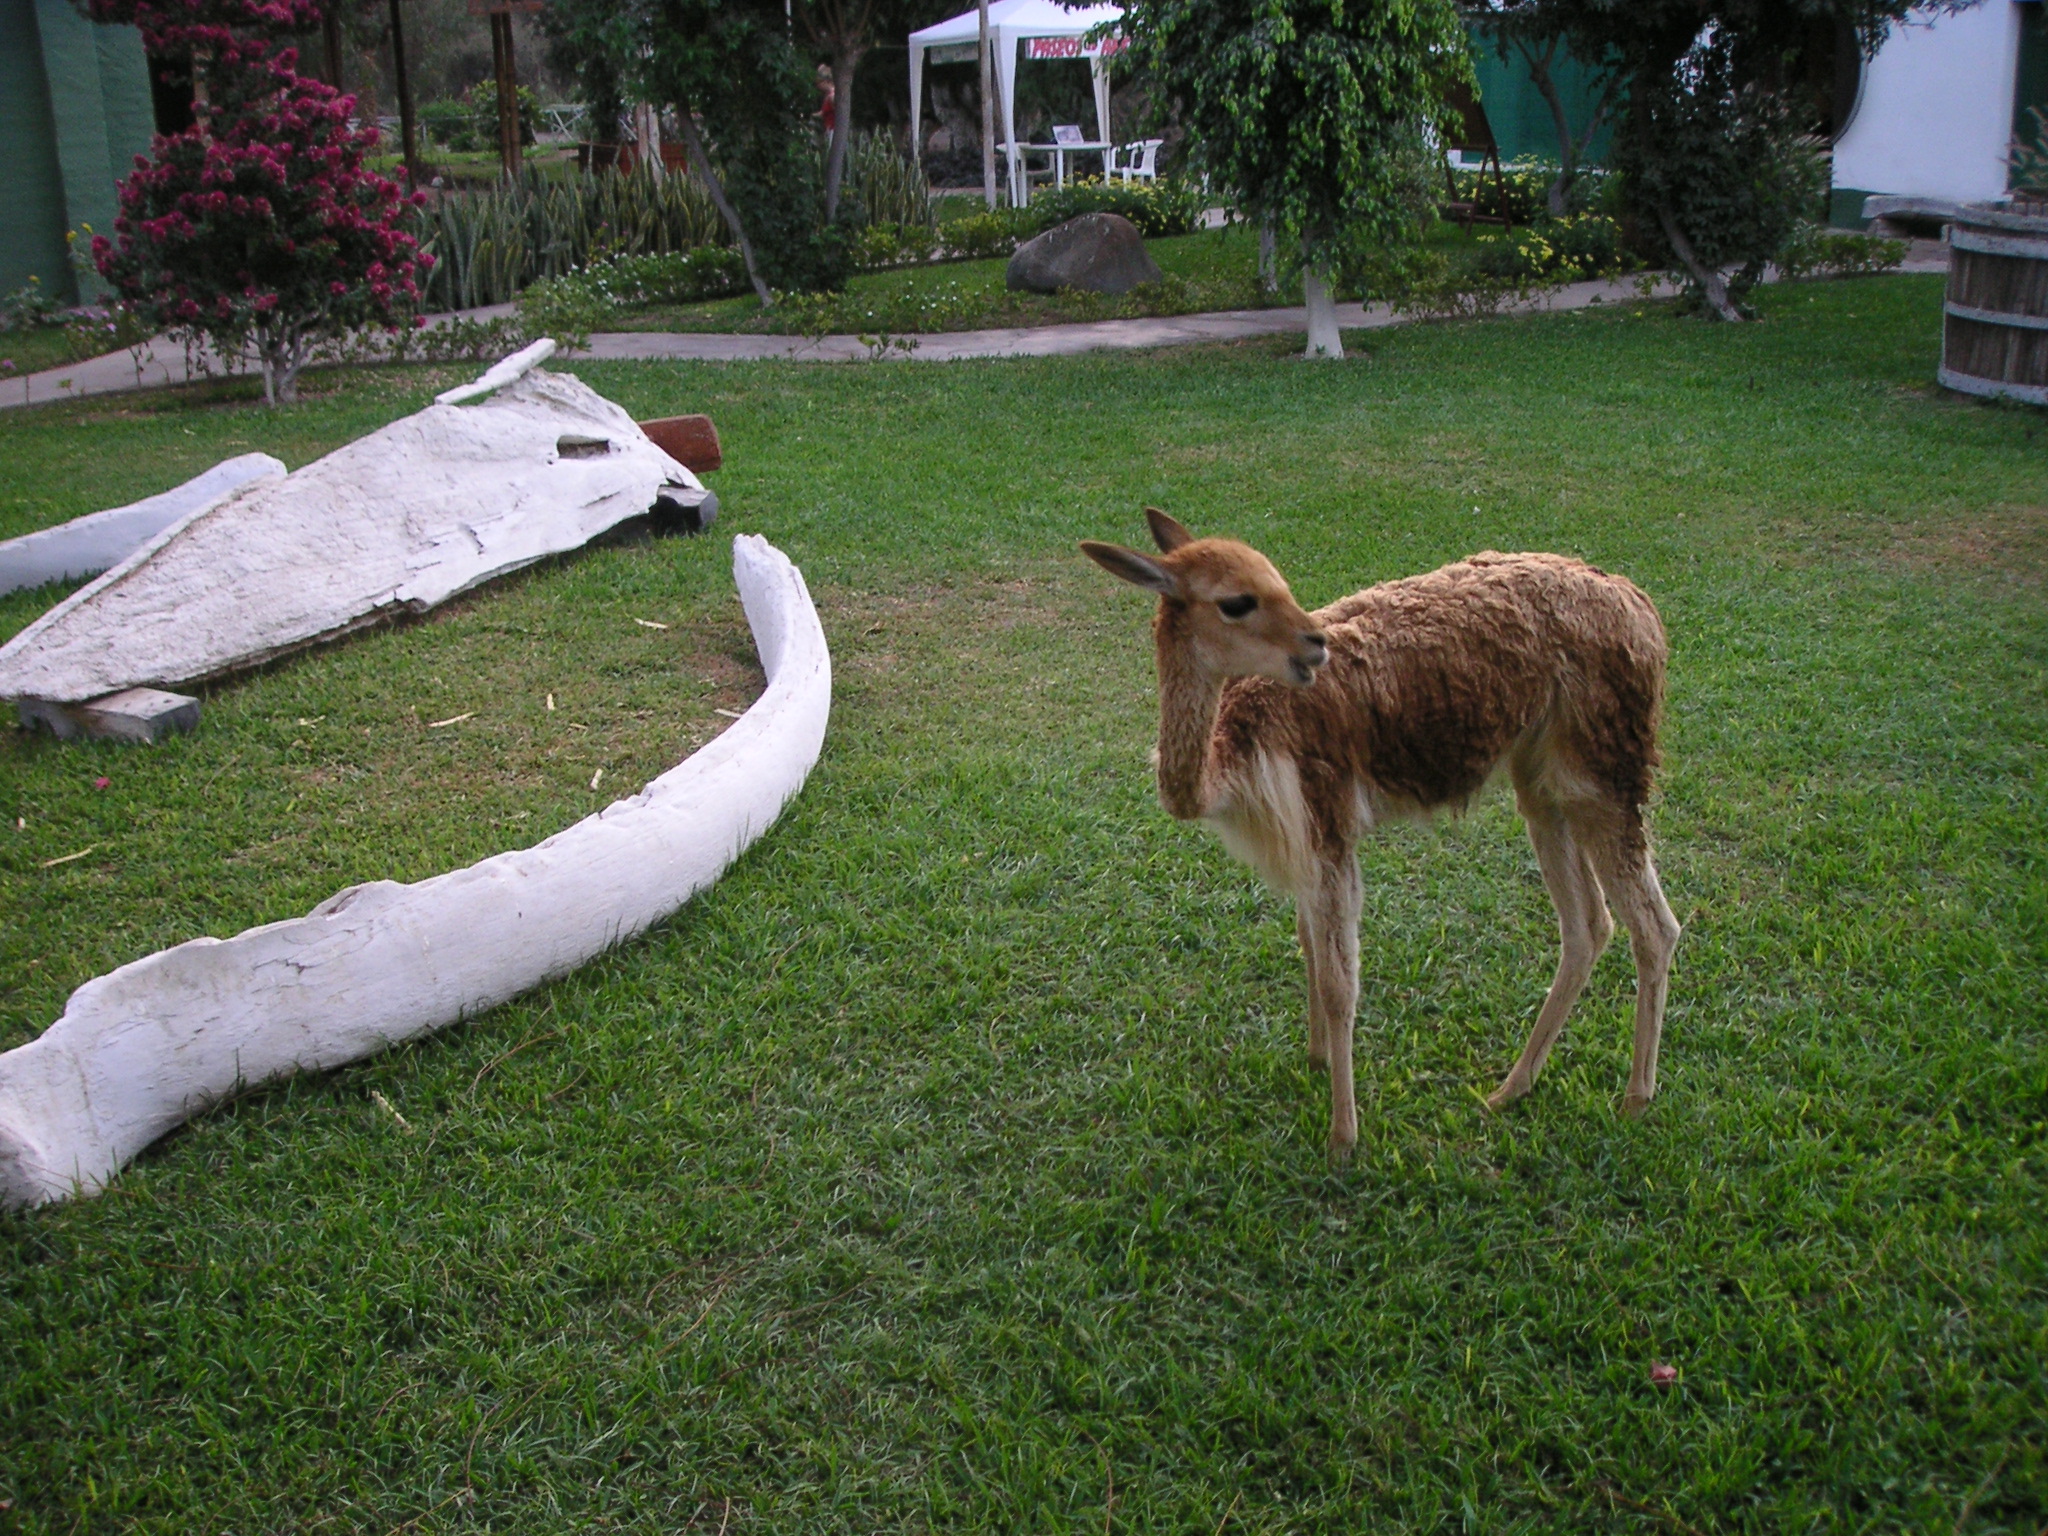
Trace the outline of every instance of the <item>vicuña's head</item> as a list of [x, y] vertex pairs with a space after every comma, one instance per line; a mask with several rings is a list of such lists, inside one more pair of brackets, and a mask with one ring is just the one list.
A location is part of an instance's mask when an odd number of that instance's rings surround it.
[[1296, 687], [1309, 687], [1328, 657], [1325, 638], [1313, 619], [1298, 606], [1282, 576], [1265, 556], [1245, 544], [1225, 539], [1197, 539], [1183, 525], [1156, 508], [1146, 508], [1146, 516], [1161, 553], [1156, 557], [1111, 544], [1083, 540], [1081, 550], [1114, 576], [1160, 594], [1159, 636], [1162, 645], [1178, 645], [1200, 670], [1214, 679], [1242, 676], [1265, 676]]

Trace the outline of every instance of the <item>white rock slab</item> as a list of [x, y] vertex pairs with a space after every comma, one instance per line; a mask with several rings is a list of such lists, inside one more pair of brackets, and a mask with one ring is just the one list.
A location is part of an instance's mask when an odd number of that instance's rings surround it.
[[539, 844], [411, 885], [379, 882], [343, 890], [303, 918], [255, 928], [228, 940], [198, 939], [124, 966], [74, 991], [61, 1018], [35, 1041], [0, 1056], [0, 1205], [33, 1204], [98, 1192], [134, 1154], [170, 1129], [243, 1088], [305, 1070], [329, 1069], [497, 1005], [643, 931], [705, 888], [772, 823], [803, 782], [822, 747], [830, 706], [830, 654], [800, 571], [762, 538], [744, 535], [734, 541], [734, 574], [769, 682], [761, 698], [720, 737], [642, 789]]
[[0, 647], [0, 698], [77, 702], [136, 686], [171, 688], [241, 669], [397, 614], [424, 611], [458, 593], [545, 557], [577, 548], [624, 520], [647, 513], [664, 486], [702, 489], [695, 476], [649, 441], [629, 415], [575, 378], [534, 369], [477, 405], [431, 405], [294, 472], [170, 526]]
[[216, 506], [251, 482], [284, 477], [286, 464], [268, 454], [252, 453], [227, 459], [177, 487], [135, 503], [83, 516], [52, 528], [0, 542], [0, 593], [96, 575], [119, 563], [147, 540], [172, 524]]

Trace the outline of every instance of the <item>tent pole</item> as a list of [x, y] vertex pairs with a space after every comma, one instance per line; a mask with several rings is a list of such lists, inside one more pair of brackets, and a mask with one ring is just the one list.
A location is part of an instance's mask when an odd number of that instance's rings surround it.
[[1018, 145], [1014, 109], [1018, 40], [1012, 29], [999, 26], [996, 30], [996, 47], [998, 51], [997, 82], [998, 108], [1001, 114], [1005, 139], [1009, 146], [1007, 161], [1012, 207], [1023, 207], [1029, 202], [1028, 170]]
[[995, 156], [994, 125], [995, 119], [991, 75], [991, 66], [989, 0], [979, 0], [979, 51], [981, 78], [982, 138], [984, 194], [987, 207], [992, 211], [996, 206]]

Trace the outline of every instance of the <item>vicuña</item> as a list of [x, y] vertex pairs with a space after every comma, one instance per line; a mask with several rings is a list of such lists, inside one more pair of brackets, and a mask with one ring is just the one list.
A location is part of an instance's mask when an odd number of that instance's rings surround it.
[[1651, 859], [1644, 814], [1654, 771], [1667, 650], [1662, 624], [1650, 600], [1630, 582], [1560, 555], [1484, 553], [1424, 575], [1376, 585], [1308, 614], [1267, 558], [1236, 540], [1197, 537], [1162, 511], [1146, 509], [1159, 555], [1088, 540], [1080, 548], [1113, 575], [1160, 595], [1154, 628], [1160, 697], [1157, 774], [1160, 799], [1173, 817], [1212, 823], [1231, 851], [1296, 900], [1298, 937], [1309, 975], [1309, 1056], [1331, 1074], [1330, 1152], [1345, 1157], [1357, 1140], [1352, 1058], [1362, 889], [1354, 848], [1374, 824], [1464, 806], [1505, 766], [1558, 916], [1562, 957], [1520, 1058], [1487, 1103], [1497, 1109], [1529, 1092], [1612, 930], [1610, 898], [1629, 929], [1639, 979], [1625, 1111], [1637, 1114], [1653, 1095], [1670, 963], [1680, 930], [1665, 900]]

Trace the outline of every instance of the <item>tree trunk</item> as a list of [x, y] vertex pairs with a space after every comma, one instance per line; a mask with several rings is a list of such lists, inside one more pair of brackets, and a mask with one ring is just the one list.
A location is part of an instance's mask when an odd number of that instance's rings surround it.
[[993, 210], [997, 205], [995, 161], [993, 77], [988, 0], [979, 0], [979, 44], [984, 192], [987, 208]]
[[835, 52], [831, 63], [834, 95], [834, 120], [828, 151], [825, 182], [825, 220], [829, 224], [836, 220], [851, 140], [854, 77], [861, 55], [859, 51]]
[[1697, 256], [1691, 243], [1668, 208], [1659, 206], [1658, 213], [1661, 226], [1672, 249], [1700, 289], [1710, 310], [1718, 319], [1729, 322], [1741, 322], [1743, 317], [1730, 298], [1726, 282], [1719, 272], [1703, 264]]
[[751, 246], [739, 217], [727, 198], [705, 150], [697, 125], [687, 103], [678, 103], [677, 108], [678, 124], [694, 169], [705, 185], [715, 205], [736, 240], [750, 280], [764, 308], [773, 308], [773, 294], [759, 273]]
[[334, 0], [330, 0], [322, 14], [323, 61], [325, 82], [338, 91], [343, 90], [343, 44], [340, 13]]
[[1305, 356], [1341, 359], [1344, 355], [1338, 326], [1334, 299], [1327, 282], [1327, 270], [1321, 258], [1311, 257], [1302, 273], [1308, 320], [1308, 338]]
[[1268, 294], [1277, 293], [1280, 285], [1277, 261], [1276, 236], [1273, 220], [1270, 215], [1262, 220], [1259, 231], [1258, 270], [1262, 290]]
[[494, 57], [499, 146], [502, 174], [509, 178], [518, 176], [522, 158], [521, 135], [517, 100], [517, 78], [511, 15], [510, 11], [499, 11], [490, 15]]
[[297, 379], [307, 359], [310, 344], [300, 325], [280, 323], [273, 326], [258, 326], [255, 337], [259, 367], [263, 380], [266, 406], [297, 403]]
[[389, 0], [395, 81], [401, 120], [401, 140], [409, 191], [418, 187], [421, 181], [417, 134], [402, 19], [401, 0]]
[[1550, 109], [1560, 149], [1560, 170], [1547, 191], [1546, 201], [1548, 210], [1552, 218], [1565, 218], [1570, 189], [1576, 178], [1576, 148], [1564, 103], [1549, 70], [1549, 62], [1556, 45], [1554, 39], [1540, 54], [1524, 44], [1518, 45], [1527, 64], [1530, 77]]

